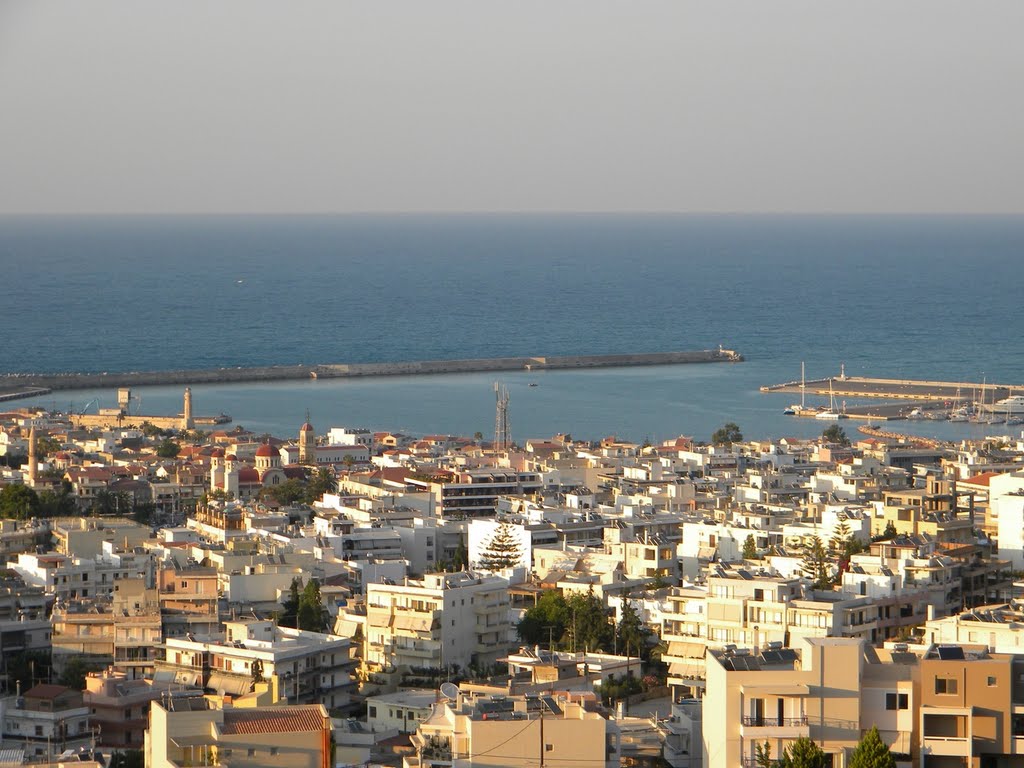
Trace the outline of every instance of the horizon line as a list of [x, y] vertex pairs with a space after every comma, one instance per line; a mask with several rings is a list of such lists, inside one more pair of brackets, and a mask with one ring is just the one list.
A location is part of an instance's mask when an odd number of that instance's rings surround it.
[[668, 209], [635, 210], [629, 209], [462, 209], [361, 209], [353, 210], [291, 211], [283, 210], [219, 211], [0, 211], [1, 218], [91, 218], [114, 217], [122, 218], [223, 217], [322, 217], [367, 216], [671, 216], [736, 217], [740, 216], [759, 217], [918, 217], [925, 218], [948, 217], [1007, 218], [1024, 216], [1024, 211], [968, 211], [948, 210], [926, 211], [836, 211], [776, 210], [690, 210]]

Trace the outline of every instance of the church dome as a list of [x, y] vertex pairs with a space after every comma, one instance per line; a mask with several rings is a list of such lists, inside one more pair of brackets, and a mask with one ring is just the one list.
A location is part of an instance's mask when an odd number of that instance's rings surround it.
[[300, 429], [300, 432], [311, 432], [315, 431], [311, 423], [308, 422], [304, 423]]
[[279, 456], [279, 452], [272, 447], [269, 443], [263, 443], [257, 450], [255, 456], [263, 458], [270, 458]]

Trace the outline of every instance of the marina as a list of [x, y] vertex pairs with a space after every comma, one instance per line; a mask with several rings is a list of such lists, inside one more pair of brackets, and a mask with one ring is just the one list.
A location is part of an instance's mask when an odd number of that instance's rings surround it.
[[[1024, 415], [1024, 396], [1014, 395], [1013, 390], [1021, 391], [1022, 387], [1002, 384], [896, 379], [848, 376], [842, 373], [837, 377], [809, 380], [804, 379], [802, 370], [801, 381], [759, 387], [762, 393], [800, 393], [801, 404], [788, 406], [783, 412], [788, 415], [828, 420], [847, 418], [874, 421], [926, 419], [1013, 425], [1020, 424]], [[806, 406], [806, 395], [829, 397], [829, 406]], [[845, 398], [888, 401], [847, 405]], [[837, 397], [842, 404], [836, 407]]]

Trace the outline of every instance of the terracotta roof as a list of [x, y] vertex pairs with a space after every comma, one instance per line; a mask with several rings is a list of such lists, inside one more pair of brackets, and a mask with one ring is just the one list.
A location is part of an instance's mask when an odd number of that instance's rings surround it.
[[279, 455], [279, 451], [268, 443], [263, 443], [257, 450], [255, 454], [258, 457], [273, 457]]
[[292, 706], [252, 709], [225, 710], [223, 726], [221, 730], [223, 734], [264, 734], [321, 731], [324, 727], [324, 717], [320, 706], [290, 705]]
[[995, 472], [985, 472], [968, 478], [962, 481], [964, 483], [982, 486], [989, 486], [991, 478], [1001, 473]]
[[24, 695], [27, 698], [50, 699], [54, 699], [71, 689], [64, 686], [52, 684], [38, 684], [27, 691]]
[[238, 479], [239, 483], [260, 483], [260, 478], [258, 473], [254, 468], [246, 467], [238, 471]]

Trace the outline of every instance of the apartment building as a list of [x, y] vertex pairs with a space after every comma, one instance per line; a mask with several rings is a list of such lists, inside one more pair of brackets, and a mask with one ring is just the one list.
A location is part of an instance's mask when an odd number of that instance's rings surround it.
[[[898, 718], [898, 713], [913, 711], [913, 670], [918, 657], [905, 653], [906, 659], [880, 657], [859, 639], [841, 638], [805, 638], [798, 649], [775, 649], [756, 654], [711, 649], [707, 655], [707, 690], [703, 700], [702, 729], [704, 768], [732, 768], [738, 765], [756, 767], [756, 746], [768, 742], [775, 758], [793, 741], [801, 737], [813, 739], [830, 757], [833, 768], [843, 768], [866, 727], [879, 722], [881, 735], [898, 750], [910, 744], [910, 732], [912, 717]], [[896, 712], [897, 716], [886, 716], [885, 712]]]
[[470, 696], [464, 695], [434, 704], [431, 713], [420, 724], [412, 738], [417, 755], [403, 758], [403, 768], [449, 768], [455, 764], [477, 768], [516, 768], [536, 764], [559, 766], [566, 768], [619, 768], [621, 753], [621, 736], [617, 725], [597, 710], [594, 694], [551, 692], [550, 695], [509, 697], [496, 695]]
[[3, 729], [2, 748], [23, 750], [27, 762], [47, 762], [67, 750], [77, 750], [89, 747], [93, 735], [89, 723], [89, 709], [83, 705], [81, 693], [61, 685], [37, 684], [22, 695], [0, 700], [0, 719]]
[[433, 476], [410, 475], [405, 479], [413, 491], [425, 491], [431, 494], [436, 515], [441, 518], [467, 518], [493, 515], [496, 509], [498, 498], [506, 495], [527, 496], [540, 492], [544, 486], [540, 473], [492, 467], [476, 469], [468, 469], [458, 472], [441, 472]]
[[509, 650], [514, 637], [507, 580], [497, 576], [484, 576], [469, 572], [426, 574], [422, 580], [407, 579], [402, 584], [367, 584], [367, 611], [364, 659], [372, 668], [419, 667], [442, 668], [492, 665]]
[[354, 686], [352, 675], [354, 663], [350, 658], [350, 642], [348, 638], [278, 626], [269, 620], [250, 619], [224, 622], [224, 636], [191, 636], [184, 638], [168, 638], [155, 665], [157, 670], [172, 672], [179, 683], [199, 686], [219, 694], [237, 697], [249, 693], [257, 677], [268, 679], [276, 677], [282, 698], [288, 703], [318, 703], [332, 709], [349, 707]]
[[143, 749], [144, 737], [148, 724], [149, 707], [152, 702], [171, 698], [200, 697], [203, 691], [196, 688], [186, 688], [170, 682], [128, 678], [124, 672], [107, 669], [99, 672], [90, 673], [86, 679], [86, 688], [82, 695], [84, 706], [89, 709], [90, 723], [97, 736], [97, 746], [115, 750]]
[[1024, 761], [1024, 658], [1018, 655], [990, 654], [982, 648], [937, 646], [921, 661], [919, 726], [920, 768], [976, 768], [1019, 764]]
[[332, 768], [332, 724], [324, 705], [303, 705], [238, 708], [219, 706], [216, 700], [208, 698], [172, 700], [167, 706], [159, 702], [152, 702], [145, 742], [145, 765], [149, 768], [180, 768], [184, 766], [230, 766], [234, 768]]

